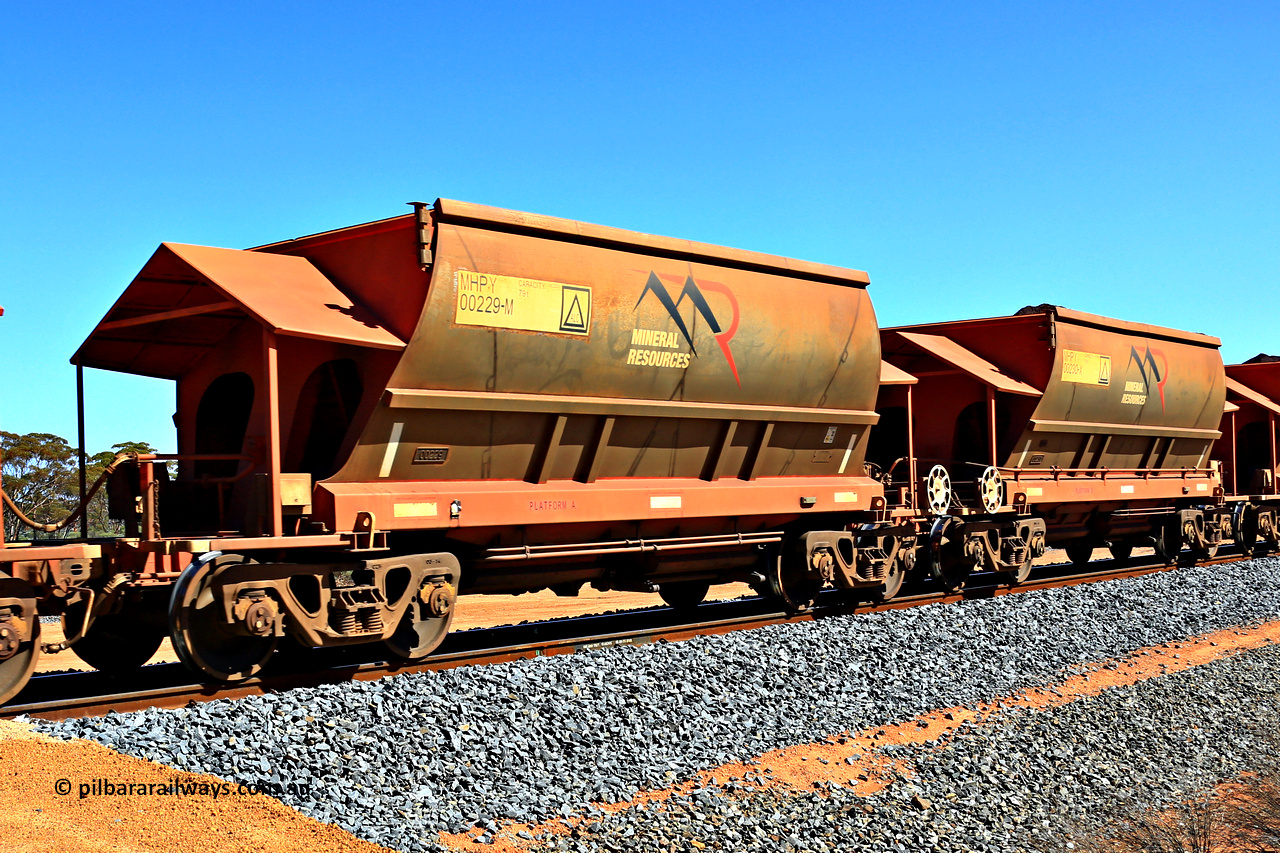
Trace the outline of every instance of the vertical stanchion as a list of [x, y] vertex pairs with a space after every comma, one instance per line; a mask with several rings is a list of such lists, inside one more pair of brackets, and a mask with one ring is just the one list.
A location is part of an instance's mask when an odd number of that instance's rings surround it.
[[79, 499], [81, 508], [80, 523], [81, 538], [87, 539], [89, 530], [89, 515], [88, 508], [85, 504], [87, 489], [87, 461], [85, 445], [85, 415], [83, 369], [82, 365], [77, 358], [76, 365], [77, 407], [79, 479]]

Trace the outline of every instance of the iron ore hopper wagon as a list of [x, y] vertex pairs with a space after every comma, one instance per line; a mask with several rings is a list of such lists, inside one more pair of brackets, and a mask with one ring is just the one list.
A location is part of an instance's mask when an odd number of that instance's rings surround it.
[[[881, 395], [881, 423], [870, 461], [884, 467], [908, 439], [913, 461], [926, 473], [922, 502], [931, 511], [929, 563], [937, 579], [954, 587], [973, 569], [997, 571], [1016, 582], [1027, 579], [1032, 559], [1049, 545], [1065, 548], [1073, 562], [1086, 563], [1095, 548], [1107, 545], [1115, 557], [1126, 560], [1135, 546], [1152, 545], [1171, 562], [1187, 547], [1193, 556], [1210, 557], [1231, 529], [1230, 512], [1225, 506], [1220, 467], [1210, 459], [1225, 407], [1226, 381], [1217, 338], [1093, 315], [1047, 305], [1027, 308], [1011, 316], [886, 329], [881, 332], [885, 360], [919, 382]], [[908, 424], [908, 407], [919, 414]]]
[[[6, 549], [0, 559], [44, 612], [62, 612], [72, 648], [101, 669], [138, 667], [168, 634], [183, 660], [209, 679], [240, 680], [257, 672], [284, 642], [313, 647], [379, 642], [404, 659], [424, 656], [445, 636], [458, 593], [515, 593], [549, 587], [570, 595], [586, 582], [603, 589], [658, 590], [671, 605], [696, 605], [711, 583], [745, 579], [790, 595], [784, 549], [796, 550], [799, 533], [876, 519], [884, 491], [862, 468], [880, 373], [878, 329], [862, 272], [442, 200], [404, 216], [243, 251], [163, 243], [75, 354], [74, 364], [176, 381], [178, 453], [119, 459], [106, 481], [112, 514], [128, 526], [125, 539]], [[9, 694], [26, 679], [15, 669]], [[16, 657], [35, 657], [30, 641]]]
[[[1275, 420], [1280, 411], [1280, 363], [1222, 366], [1216, 338], [1040, 305], [1007, 317], [880, 329], [860, 271], [445, 200], [398, 217], [241, 251], [163, 243], [74, 355], [73, 364], [175, 381], [177, 454], [123, 454], [82, 491], [81, 505], [103, 488], [124, 537], [89, 540], [81, 512], [81, 539], [0, 543], [0, 702], [13, 697], [28, 680], [40, 652], [68, 649], [108, 673], [137, 669], [170, 637], [181, 659], [207, 680], [250, 678], [280, 650], [375, 643], [397, 658], [423, 658], [443, 641], [459, 594], [604, 589], [655, 591], [672, 607], [696, 606], [712, 584], [744, 580], [792, 611], [806, 608], [824, 586], [888, 600], [915, 571], [950, 589], [983, 571], [1010, 585], [1026, 580], [1034, 558], [1054, 544], [1082, 563], [1102, 544], [1122, 559], [1137, 545], [1154, 544], [1166, 561], [1203, 559], [1232, 537], [1252, 552], [1280, 548]], [[62, 616], [65, 641], [41, 646], [37, 614]]]

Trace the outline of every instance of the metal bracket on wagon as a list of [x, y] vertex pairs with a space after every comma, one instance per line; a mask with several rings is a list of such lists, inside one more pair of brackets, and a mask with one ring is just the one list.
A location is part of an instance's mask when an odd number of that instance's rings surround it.
[[812, 531], [802, 534], [801, 543], [807, 566], [826, 583], [843, 588], [852, 588], [859, 583], [856, 565], [857, 559], [857, 548], [853, 534], [847, 531]]
[[352, 551], [386, 550], [387, 546], [387, 532], [377, 530], [376, 515], [370, 511], [359, 511], [356, 516], [352, 532], [346, 535], [350, 539]]

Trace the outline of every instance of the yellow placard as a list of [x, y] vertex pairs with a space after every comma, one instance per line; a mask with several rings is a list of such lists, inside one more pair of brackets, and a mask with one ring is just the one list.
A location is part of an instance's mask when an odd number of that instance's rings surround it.
[[456, 305], [454, 323], [463, 325], [580, 336], [588, 335], [591, 323], [592, 289], [586, 286], [461, 270], [455, 272]]
[[1109, 386], [1111, 371], [1111, 356], [1063, 349], [1063, 355], [1061, 380], [1067, 382], [1105, 386]]
[[429, 517], [435, 517], [437, 514], [437, 502], [419, 502], [417, 503], [395, 503], [393, 508], [394, 516], [398, 518]]

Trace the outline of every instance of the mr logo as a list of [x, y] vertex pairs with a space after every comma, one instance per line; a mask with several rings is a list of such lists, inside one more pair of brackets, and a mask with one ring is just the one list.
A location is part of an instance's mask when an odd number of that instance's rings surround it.
[[[652, 293], [663, 306], [688, 344], [694, 355], [698, 355], [692, 336], [679, 310], [681, 304], [687, 297], [696, 310], [706, 321], [730, 368], [738, 385], [741, 384], [735, 361], [729, 344], [738, 330], [740, 316], [736, 298], [728, 287], [720, 283], [704, 282], [700, 287], [690, 275], [686, 277], [679, 298], [673, 301], [665, 286], [655, 272], [651, 271], [636, 304], [637, 310], [648, 294]], [[726, 330], [711, 309], [702, 290], [720, 294], [727, 298], [732, 312], [732, 318]]]
[[[1131, 346], [1130, 360], [1128, 364], [1136, 364], [1140, 372], [1143, 384], [1148, 395], [1153, 382], [1157, 387], [1163, 413], [1165, 407], [1164, 386], [1168, 379], [1167, 370], [1167, 359], [1162, 351], [1151, 349], [1148, 344], [1144, 353], [1140, 355], [1135, 347]], [[1163, 365], [1157, 365], [1157, 358]]]

